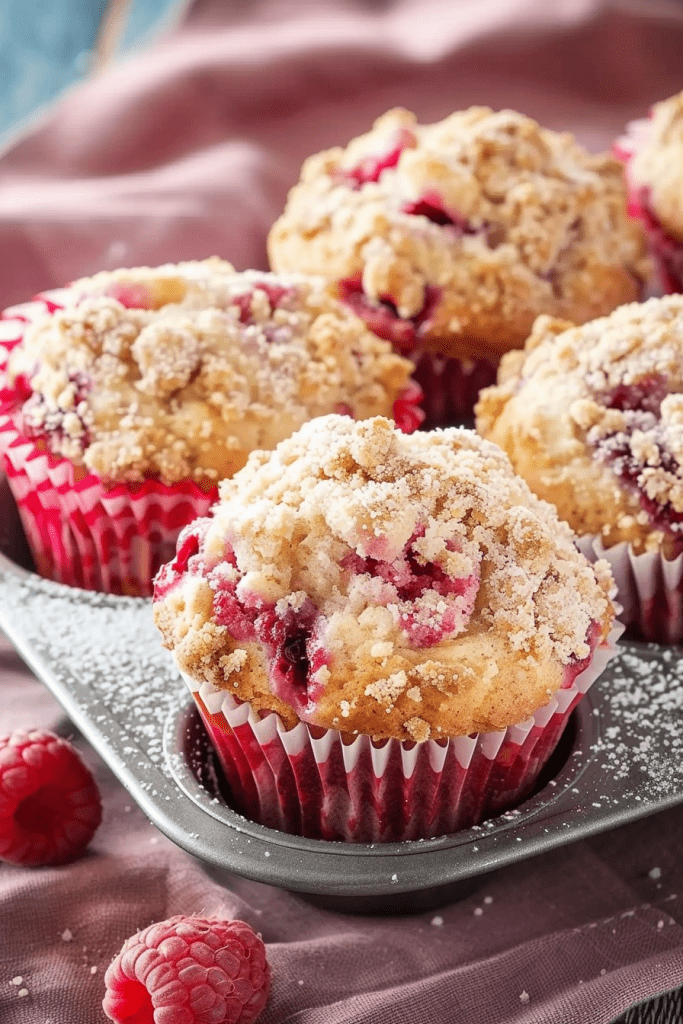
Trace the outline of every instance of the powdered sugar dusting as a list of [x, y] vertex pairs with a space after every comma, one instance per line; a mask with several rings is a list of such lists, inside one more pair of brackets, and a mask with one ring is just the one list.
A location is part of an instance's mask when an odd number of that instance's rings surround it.
[[21, 636], [9, 636], [32, 650], [57, 684], [72, 696], [77, 696], [79, 710], [104, 732], [109, 729], [112, 717], [121, 728], [120, 742], [125, 760], [132, 762], [141, 752], [163, 771], [167, 771], [164, 762], [162, 747], [163, 724], [183, 688], [171, 658], [162, 648], [152, 621], [151, 604], [139, 599], [116, 598], [77, 590], [33, 578], [25, 583], [5, 581], [0, 576], [0, 600], [13, 607], [13, 623], [21, 622]]
[[601, 691], [606, 700], [607, 724], [594, 749], [606, 779], [612, 780], [606, 789], [614, 789], [612, 782], [616, 782], [622, 799], [626, 795], [639, 802], [673, 797], [683, 791], [683, 661], [675, 648], [663, 648], [653, 644], [633, 644], [628, 645], [611, 667], [608, 687], [603, 687]]

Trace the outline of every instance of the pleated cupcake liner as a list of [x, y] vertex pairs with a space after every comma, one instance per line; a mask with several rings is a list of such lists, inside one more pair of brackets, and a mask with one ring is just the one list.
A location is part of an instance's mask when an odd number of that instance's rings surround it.
[[217, 487], [206, 493], [193, 482], [186, 481], [170, 486], [153, 479], [136, 484], [120, 484], [108, 489], [95, 474], [85, 473], [69, 461], [42, 450], [40, 442], [22, 435], [10, 417], [0, 417], [0, 446], [3, 464], [37, 570], [44, 577], [73, 586], [115, 594], [148, 597], [152, 595], [154, 577], [163, 563], [174, 558], [177, 538], [182, 528], [198, 516], [205, 516], [217, 498]]
[[670, 561], [660, 552], [635, 553], [631, 545], [624, 542], [605, 548], [599, 535], [585, 535], [577, 539], [578, 547], [591, 563], [602, 557], [609, 562], [617, 588], [616, 598], [622, 609], [619, 618], [631, 636], [648, 641], [670, 644], [683, 642], [683, 553]]
[[253, 821], [284, 832], [316, 839], [369, 843], [423, 839], [456, 832], [521, 803], [532, 791], [540, 774], [559, 741], [574, 708], [616, 652], [616, 642], [623, 628], [618, 623], [604, 644], [594, 650], [590, 664], [581, 671], [544, 706], [526, 720], [501, 731], [415, 743], [394, 740], [376, 741], [302, 723], [289, 731], [275, 712], [260, 714], [225, 691], [182, 674], [192, 694], [224, 772], [234, 808]]
[[467, 360], [444, 356], [432, 351], [419, 349], [407, 355], [416, 365], [413, 377], [424, 393], [422, 405], [425, 415], [424, 429], [473, 423], [474, 408], [481, 390], [496, 383], [497, 363], [483, 358]]

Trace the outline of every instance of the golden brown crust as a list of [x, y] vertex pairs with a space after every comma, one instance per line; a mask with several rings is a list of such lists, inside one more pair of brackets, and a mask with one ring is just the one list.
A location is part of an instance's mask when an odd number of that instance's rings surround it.
[[677, 544], [675, 519], [683, 507], [683, 296], [670, 296], [621, 307], [608, 317], [577, 327], [540, 316], [523, 352], [510, 353], [502, 361], [497, 386], [482, 391], [476, 411], [478, 431], [504, 448], [514, 467], [539, 496], [555, 503], [562, 518], [579, 534], [600, 535], [606, 547], [625, 540], [637, 551], [672, 551]]
[[[389, 295], [401, 318], [419, 317], [431, 293], [438, 292], [438, 302], [418, 333], [428, 347], [461, 358], [499, 354], [524, 342], [536, 315], [544, 312], [582, 323], [638, 297], [648, 268], [641, 226], [628, 219], [622, 166], [608, 154], [590, 155], [569, 136], [541, 128], [534, 120], [512, 111], [495, 112], [479, 107], [456, 113], [434, 125], [418, 126], [413, 115], [403, 110], [390, 111], [375, 123], [373, 130], [348, 145], [309, 157], [281, 215], [269, 235], [269, 253], [274, 269], [322, 272], [337, 282], [361, 276], [364, 295], [373, 303]], [[425, 216], [405, 212], [406, 206], [425, 197], [434, 197], [456, 223], [432, 222]], [[395, 164], [359, 187], [356, 178], [372, 159], [392, 152], [402, 147]]]
[[[162, 571], [156, 592], [155, 619], [180, 668], [198, 681], [207, 680], [262, 709], [276, 710], [289, 727], [302, 718], [315, 725], [377, 736], [416, 740], [499, 729], [526, 719], [561, 687], [571, 666], [591, 652], [586, 639], [595, 625], [602, 640], [612, 624], [611, 577], [604, 562], [592, 567], [576, 550], [571, 533], [548, 504], [534, 497], [500, 450], [469, 431], [454, 428], [405, 436], [382, 417], [359, 423], [331, 415], [309, 423], [272, 453], [253, 453], [243, 471], [221, 485], [221, 498], [212, 519], [199, 521], [179, 540], [180, 560]], [[306, 656], [297, 685], [282, 680], [281, 668], [302, 655], [304, 641]]]
[[271, 448], [309, 418], [342, 408], [360, 418], [379, 413], [391, 414], [394, 401], [407, 382], [413, 365], [397, 355], [329, 294], [322, 278], [235, 271], [228, 263], [215, 259], [202, 262], [104, 273], [74, 283], [66, 308], [32, 323], [10, 360], [10, 374], [29, 376], [34, 395], [23, 409], [24, 425], [34, 433], [47, 433], [51, 449], [111, 483], [157, 477], [169, 485], [188, 478], [207, 488], [239, 469], [254, 448]]

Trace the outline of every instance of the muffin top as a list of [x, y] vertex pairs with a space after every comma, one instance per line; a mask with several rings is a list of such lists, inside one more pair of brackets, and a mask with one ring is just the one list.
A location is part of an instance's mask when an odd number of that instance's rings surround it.
[[571, 680], [612, 625], [611, 578], [606, 562], [590, 565], [574, 546], [570, 528], [513, 473], [505, 453], [468, 430], [456, 428], [404, 435], [382, 416], [358, 423], [333, 415], [310, 422], [270, 453], [253, 452], [242, 471], [220, 485], [220, 498], [211, 518], [199, 519], [180, 535], [176, 560], [161, 569], [155, 584], [155, 620], [182, 671], [199, 681], [207, 680], [260, 710], [275, 710], [289, 728], [300, 721], [348, 732], [416, 741], [500, 729], [525, 720]]
[[379, 334], [407, 352], [419, 342], [450, 356], [495, 355], [524, 342], [536, 315], [543, 312], [583, 322], [639, 297], [647, 265], [641, 227], [628, 218], [622, 166], [610, 154], [590, 155], [568, 134], [547, 130], [520, 113], [475, 107], [422, 127], [407, 110], [392, 110], [377, 120], [372, 130], [347, 145], [309, 157], [281, 215], [268, 236], [271, 265], [276, 269], [320, 272], [339, 283], [340, 294]]
[[683, 240], [683, 204], [680, 199], [683, 188], [683, 92], [653, 106], [650, 119], [646, 122], [638, 122], [639, 128], [634, 144], [633, 156], [628, 169], [630, 179], [635, 187], [644, 191], [644, 203], [656, 216], [666, 231], [678, 239]]
[[663, 549], [670, 556], [683, 549], [683, 296], [674, 295], [621, 307], [608, 316], [579, 327], [543, 316], [537, 320], [524, 351], [509, 353], [500, 365], [498, 386], [482, 391], [477, 409], [477, 426], [482, 434], [501, 445], [534, 492], [557, 505], [559, 513], [580, 534], [600, 534], [606, 546], [622, 541], [631, 542], [637, 552]]
[[45, 439], [51, 450], [112, 484], [154, 477], [169, 485], [188, 478], [207, 490], [243, 466], [250, 450], [271, 448], [311, 417], [338, 410], [360, 418], [390, 413], [407, 388], [411, 366], [328, 293], [323, 278], [238, 271], [218, 258], [205, 261], [103, 273], [76, 282], [60, 296], [64, 306], [27, 324], [23, 339], [10, 354], [8, 375], [22, 404], [20, 416], [24, 432]]

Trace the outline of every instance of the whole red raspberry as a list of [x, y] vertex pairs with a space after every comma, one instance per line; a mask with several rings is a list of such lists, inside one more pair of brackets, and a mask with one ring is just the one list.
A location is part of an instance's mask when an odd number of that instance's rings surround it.
[[105, 974], [106, 992], [102, 1007], [108, 1017], [119, 1024], [252, 1024], [265, 1005], [270, 985], [270, 973], [262, 940], [243, 922], [180, 915], [148, 927], [127, 940]]
[[76, 750], [69, 742], [50, 732], [41, 730], [29, 732], [17, 731], [8, 736], [0, 736], [0, 860], [27, 866], [54, 865], [72, 860], [84, 851], [101, 822], [102, 809], [99, 791], [92, 775]]

